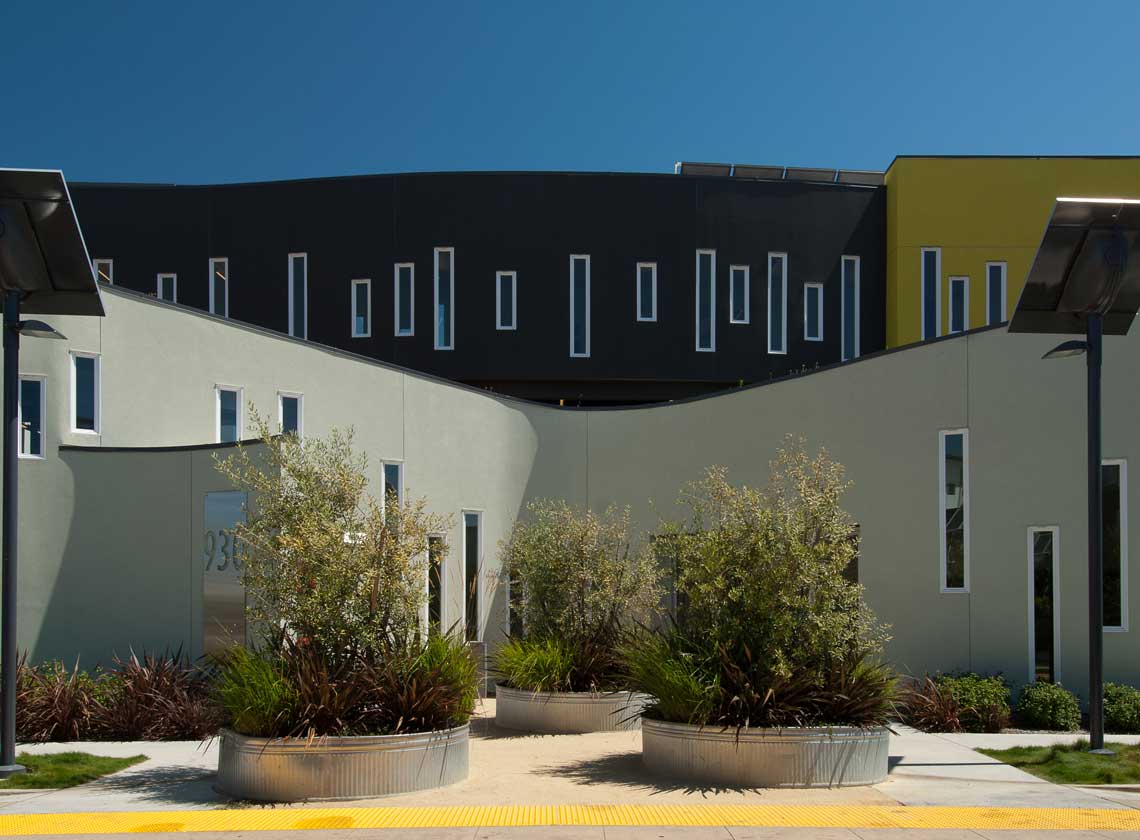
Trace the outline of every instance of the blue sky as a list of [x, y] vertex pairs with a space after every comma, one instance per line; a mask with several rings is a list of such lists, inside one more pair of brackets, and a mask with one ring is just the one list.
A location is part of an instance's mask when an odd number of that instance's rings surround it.
[[54, 4], [25, 2], [5, 7], [0, 108], [0, 166], [62, 168], [69, 179], [206, 183], [397, 171], [529, 169], [669, 171], [679, 159], [884, 169], [895, 154], [1130, 154], [1139, 152], [1140, 3], [1023, 2], [787, 3], [510, 3], [362, 2], [94, 3]]

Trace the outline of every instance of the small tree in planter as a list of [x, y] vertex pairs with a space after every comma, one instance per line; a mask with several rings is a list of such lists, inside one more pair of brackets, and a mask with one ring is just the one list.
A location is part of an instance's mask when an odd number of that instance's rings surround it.
[[[576, 511], [563, 501], [538, 501], [528, 507], [529, 518], [518, 522], [503, 549], [503, 575], [509, 579], [512, 608], [520, 619], [522, 633], [516, 633], [496, 651], [495, 666], [504, 688], [527, 692], [598, 693], [628, 689], [626, 670], [618, 651], [623, 629], [633, 621], [649, 619], [660, 600], [660, 569], [650, 553], [630, 547], [628, 509], [609, 509], [602, 514]], [[500, 691], [498, 715], [501, 724], [507, 719], [504, 692]]]
[[[271, 434], [264, 421], [256, 418], [262, 446], [254, 450], [239, 446], [235, 453], [218, 461], [218, 470], [252, 497], [248, 520], [234, 528], [246, 593], [248, 618], [257, 641], [253, 651], [240, 650], [222, 657], [215, 689], [236, 733], [259, 738], [396, 735], [448, 730], [465, 724], [473, 712], [477, 694], [477, 669], [459, 635], [429, 634], [421, 622], [426, 574], [428, 535], [445, 531], [449, 521], [427, 512], [423, 499], [400, 504], [394, 494], [383, 505], [367, 492], [366, 457], [352, 450], [352, 433], [334, 430], [327, 439]], [[339, 792], [314, 791], [308, 795], [345, 795]]]
[[[681, 497], [689, 517], [664, 526], [658, 539], [674, 554], [678, 600], [685, 608], [666, 629], [640, 631], [625, 647], [633, 687], [654, 697], [646, 712], [647, 718], [673, 724], [735, 730], [739, 747], [745, 734], [770, 729], [844, 726], [870, 729], [884, 725], [892, 713], [896, 691], [894, 674], [875, 662], [888, 636], [863, 601], [861, 586], [849, 579], [848, 570], [857, 553], [856, 525], [839, 503], [847, 484], [842, 467], [823, 452], [810, 458], [801, 441], [790, 440], [778, 453], [767, 488], [732, 486], [723, 468], [712, 468]], [[775, 777], [746, 776], [754, 767], [724, 767], [718, 782], [784, 784]], [[885, 732], [882, 736], [882, 774], [886, 772]], [[668, 767], [667, 756], [653, 760], [656, 766]], [[646, 754], [649, 758], [651, 733], [646, 731]]]

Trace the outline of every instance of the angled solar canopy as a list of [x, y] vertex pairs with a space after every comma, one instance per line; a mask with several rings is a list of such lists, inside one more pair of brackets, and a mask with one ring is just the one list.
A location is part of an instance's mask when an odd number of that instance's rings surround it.
[[1050, 219], [1009, 326], [1009, 331], [1019, 333], [1086, 334], [1089, 313], [1103, 314], [1103, 332], [1107, 335], [1122, 335], [1127, 333], [1140, 306], [1140, 200], [1113, 198], [1062, 198], [1057, 199]]
[[60, 171], [0, 169], [0, 299], [13, 290], [21, 292], [20, 314], [103, 316], [104, 311], [98, 288], [64, 178]]

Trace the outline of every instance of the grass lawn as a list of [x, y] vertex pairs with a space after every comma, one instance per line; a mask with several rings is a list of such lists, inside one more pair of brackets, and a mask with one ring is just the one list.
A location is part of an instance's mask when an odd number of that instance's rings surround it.
[[1106, 747], [1114, 751], [1114, 756], [1090, 755], [1088, 740], [1078, 740], [1075, 744], [1041, 747], [1018, 747], [1002, 750], [980, 749], [979, 752], [1049, 781], [1062, 784], [1117, 784], [1140, 783], [1140, 746], [1117, 743], [1106, 743]]
[[64, 788], [78, 785], [121, 770], [145, 760], [146, 756], [140, 755], [124, 758], [103, 757], [80, 752], [64, 752], [52, 754], [34, 755], [20, 752], [16, 762], [28, 768], [26, 773], [14, 775], [0, 782], [0, 789], [55, 788]]

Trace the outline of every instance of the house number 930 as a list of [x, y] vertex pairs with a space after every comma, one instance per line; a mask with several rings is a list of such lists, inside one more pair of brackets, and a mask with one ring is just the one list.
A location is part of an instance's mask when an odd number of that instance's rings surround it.
[[225, 571], [231, 567], [235, 571], [240, 571], [240, 564], [235, 551], [235, 542], [231, 533], [225, 529], [216, 531], [206, 531], [204, 538], [204, 549], [205, 571]]

